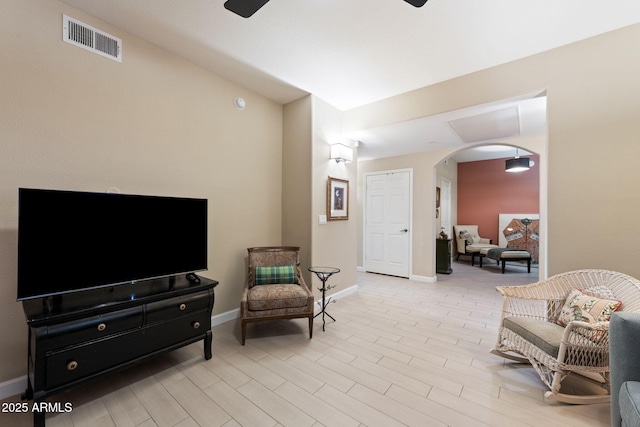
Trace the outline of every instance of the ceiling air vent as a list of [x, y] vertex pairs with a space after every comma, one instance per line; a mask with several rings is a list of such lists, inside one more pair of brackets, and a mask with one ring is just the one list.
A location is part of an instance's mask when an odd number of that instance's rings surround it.
[[122, 62], [122, 40], [65, 15], [63, 15], [63, 41], [85, 49], [118, 62]]

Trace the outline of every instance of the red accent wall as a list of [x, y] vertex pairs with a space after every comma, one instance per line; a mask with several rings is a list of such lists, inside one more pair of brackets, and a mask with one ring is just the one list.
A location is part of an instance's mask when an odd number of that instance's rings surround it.
[[519, 173], [505, 173], [505, 159], [499, 159], [471, 162], [458, 163], [457, 204], [457, 223], [465, 225], [477, 224], [479, 228], [479, 236], [487, 238], [491, 238], [494, 244], [498, 244], [498, 215], [502, 213], [524, 213], [539, 214], [539, 158], [535, 155], [529, 155], [535, 164], [530, 170]]

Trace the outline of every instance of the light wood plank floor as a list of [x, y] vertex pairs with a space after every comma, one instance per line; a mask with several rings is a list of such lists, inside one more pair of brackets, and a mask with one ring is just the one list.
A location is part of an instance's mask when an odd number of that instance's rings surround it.
[[[315, 319], [313, 340], [309, 340], [306, 319], [249, 325], [246, 347], [239, 344], [239, 320], [214, 327], [213, 359], [204, 361], [201, 342], [158, 357], [146, 363], [52, 397], [49, 401], [73, 404], [72, 412], [47, 416], [47, 426], [139, 426], [143, 427], [164, 426], [315, 426], [462, 426], [609, 426], [609, 405], [574, 406], [543, 401], [544, 386], [531, 367], [506, 361], [489, 353], [495, 341], [502, 303], [494, 287], [503, 284], [523, 284], [536, 281], [537, 269], [528, 274], [525, 267], [508, 265], [504, 276], [493, 264], [479, 269], [462, 262], [453, 264], [453, 275], [439, 275], [435, 284], [365, 273], [358, 273], [359, 291], [330, 305], [327, 310], [337, 321], [327, 323], [325, 333], [320, 318]], [[31, 416], [1, 413], [0, 426], [30, 426]], [[344, 287], [337, 274], [329, 282]], [[19, 402], [19, 395], [4, 401]]]

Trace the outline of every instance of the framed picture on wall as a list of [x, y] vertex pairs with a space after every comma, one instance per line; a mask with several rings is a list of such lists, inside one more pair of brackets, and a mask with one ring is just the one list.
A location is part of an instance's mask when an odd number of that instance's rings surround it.
[[327, 220], [348, 220], [349, 198], [349, 181], [329, 176], [327, 187]]

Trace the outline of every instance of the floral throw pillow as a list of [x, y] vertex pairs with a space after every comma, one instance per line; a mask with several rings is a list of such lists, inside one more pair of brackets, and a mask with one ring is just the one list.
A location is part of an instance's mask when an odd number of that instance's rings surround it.
[[612, 313], [622, 306], [620, 301], [600, 298], [588, 295], [578, 289], [573, 289], [568, 296], [557, 320], [557, 323], [562, 326], [566, 326], [570, 322], [575, 320], [590, 323], [609, 321]]

